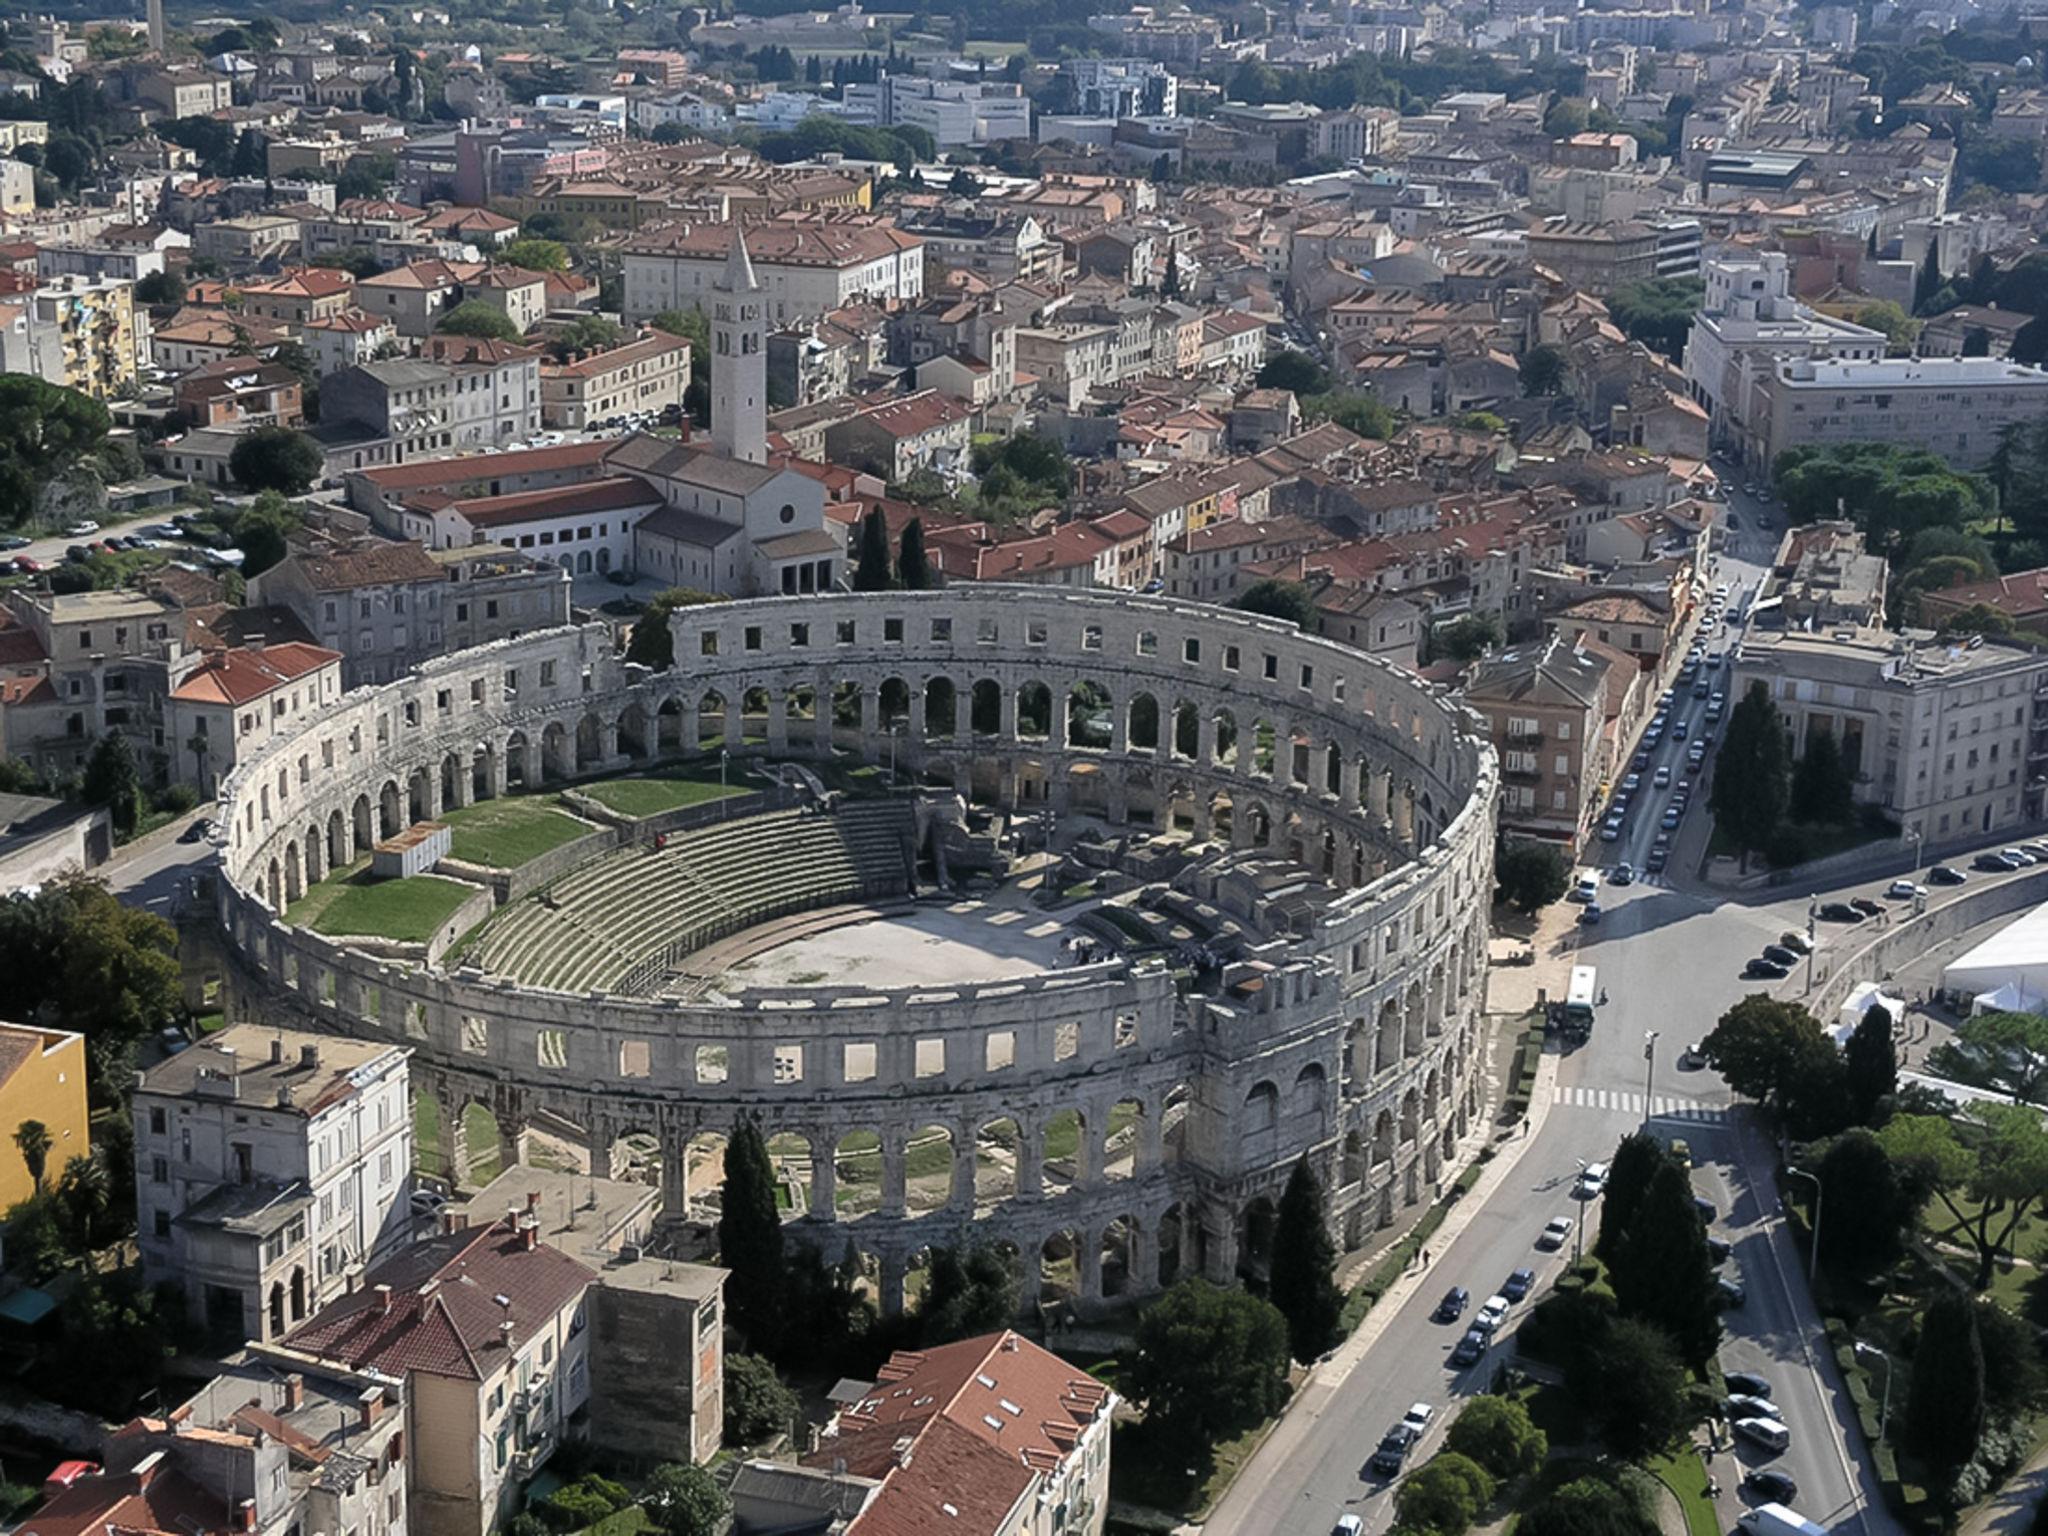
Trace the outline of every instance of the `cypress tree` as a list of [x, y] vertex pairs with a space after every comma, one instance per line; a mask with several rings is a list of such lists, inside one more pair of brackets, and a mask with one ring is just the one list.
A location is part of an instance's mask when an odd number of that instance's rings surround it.
[[1855, 1116], [1860, 1124], [1871, 1125], [1882, 1102], [1897, 1092], [1898, 1061], [1893, 1036], [1893, 1020], [1888, 1010], [1878, 1004], [1870, 1005], [1844, 1048], [1845, 1080]]
[[775, 1178], [764, 1139], [755, 1120], [743, 1114], [736, 1124], [725, 1153], [723, 1190], [718, 1230], [720, 1261], [733, 1275], [729, 1291], [731, 1320], [756, 1350], [770, 1354], [782, 1322], [784, 1267], [783, 1234], [776, 1203]]
[[1914, 313], [1920, 313], [1944, 284], [1939, 264], [1938, 242], [1930, 237], [1924, 260], [1917, 275], [1913, 297]]
[[921, 518], [913, 518], [906, 524], [901, 538], [898, 570], [900, 586], [905, 590], [920, 591], [935, 589], [940, 584], [927, 555]]
[[1788, 797], [1789, 746], [1782, 717], [1762, 681], [1753, 684], [1730, 714], [1727, 732], [1719, 752], [1709, 803], [1719, 827], [1744, 850], [1762, 848], [1783, 817]]
[[1911, 1448], [1946, 1475], [1951, 1475], [1969, 1462], [1976, 1450], [1985, 1417], [1984, 1364], [1974, 1302], [1962, 1293], [1944, 1288], [1924, 1314], [1918, 1344], [1914, 1352], [1906, 1415], [1906, 1437]]
[[886, 519], [879, 506], [871, 509], [863, 521], [854, 584], [855, 591], [866, 592], [889, 590], [892, 585], [890, 553]]
[[1807, 751], [1795, 770], [1791, 785], [1791, 809], [1795, 819], [1811, 824], [1839, 824], [1847, 822], [1853, 815], [1853, 790], [1851, 778], [1835, 737], [1830, 731], [1816, 729], [1810, 732]]
[[1720, 1339], [1719, 1296], [1688, 1173], [1667, 1156], [1654, 1173], [1609, 1269], [1621, 1312], [1666, 1332], [1683, 1359], [1697, 1368], [1709, 1360]]
[[1183, 288], [1178, 257], [1169, 250], [1160, 294], [1164, 300], [1171, 301], [1179, 300], [1183, 294]]
[[1335, 1341], [1344, 1298], [1332, 1280], [1337, 1254], [1325, 1221], [1322, 1189], [1304, 1155], [1297, 1160], [1280, 1201], [1274, 1232], [1268, 1297], [1286, 1320], [1291, 1354], [1304, 1365], [1320, 1356]]
[[1601, 1210], [1599, 1232], [1593, 1250], [1597, 1257], [1612, 1262], [1657, 1170], [1671, 1159], [1659, 1139], [1640, 1130], [1622, 1139], [1610, 1163], [1609, 1177], [1600, 1200]]

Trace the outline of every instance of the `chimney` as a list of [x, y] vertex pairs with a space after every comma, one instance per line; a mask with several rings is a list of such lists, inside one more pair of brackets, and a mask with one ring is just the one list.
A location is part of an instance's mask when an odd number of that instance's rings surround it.
[[373, 1287], [377, 1297], [377, 1309], [380, 1315], [389, 1315], [392, 1309], [393, 1297], [392, 1287], [388, 1284], [380, 1283]]
[[300, 1050], [300, 1066], [304, 1069], [313, 1069], [318, 1067], [320, 1058], [318, 1045], [309, 1043], [302, 1046]]
[[500, 1343], [508, 1352], [511, 1348], [515, 1324], [507, 1318], [499, 1324]]
[[1002, 1340], [1001, 1347], [1005, 1353], [1016, 1353], [1019, 1347], [1019, 1338], [1014, 1332], [1006, 1332]]
[[254, 1499], [243, 1499], [237, 1506], [237, 1528], [243, 1532], [254, 1532], [257, 1528], [257, 1509]]
[[507, 1231], [515, 1234], [519, 1229], [521, 1212], [517, 1206], [508, 1206], [505, 1219]]
[[270, 1060], [273, 1065], [281, 1064], [284, 1058], [284, 1048], [281, 1036], [274, 1036], [271, 1042], [270, 1053]]
[[445, 1207], [441, 1213], [442, 1229], [445, 1234], [465, 1230], [468, 1223], [467, 1212], [452, 1207]]
[[358, 1397], [359, 1411], [359, 1427], [365, 1429], [373, 1426], [383, 1406], [384, 1388], [379, 1385], [373, 1385], [362, 1392]]
[[537, 1249], [538, 1243], [539, 1225], [537, 1219], [530, 1218], [521, 1225], [520, 1231], [522, 1251], [531, 1253]]
[[526, 1196], [526, 1210], [530, 1213], [537, 1213], [541, 1202], [541, 1192], [536, 1189], [528, 1192]]
[[291, 1373], [286, 1376], [284, 1383], [284, 1408], [286, 1412], [296, 1411], [302, 1406], [304, 1391], [304, 1377], [298, 1373]]

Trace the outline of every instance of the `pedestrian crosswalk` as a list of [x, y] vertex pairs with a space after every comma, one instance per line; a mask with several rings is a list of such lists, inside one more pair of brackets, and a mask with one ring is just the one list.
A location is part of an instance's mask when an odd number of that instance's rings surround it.
[[[1560, 1106], [1621, 1112], [1640, 1117], [1643, 1112], [1644, 1097], [1640, 1092], [1561, 1085], [1554, 1089], [1552, 1102]], [[1728, 1110], [1689, 1099], [1657, 1094], [1651, 1100], [1651, 1117], [1684, 1120], [1705, 1123], [1721, 1123], [1728, 1119]]]

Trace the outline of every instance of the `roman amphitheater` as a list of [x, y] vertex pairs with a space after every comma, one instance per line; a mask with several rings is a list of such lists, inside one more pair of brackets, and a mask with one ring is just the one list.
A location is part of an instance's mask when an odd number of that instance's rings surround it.
[[[939, 592], [774, 598], [678, 610], [670, 671], [625, 664], [602, 626], [554, 630], [453, 655], [395, 683], [351, 692], [333, 712], [238, 764], [221, 795], [219, 900], [229, 1013], [402, 1042], [437, 1116], [439, 1172], [466, 1174], [465, 1123], [483, 1106], [515, 1153], [533, 1132], [580, 1142], [592, 1169], [656, 1178], [685, 1237], [716, 1195], [716, 1144], [742, 1115], [757, 1117], [781, 1176], [791, 1228], [835, 1260], [851, 1248], [892, 1310], [929, 1246], [989, 1242], [1086, 1302], [1149, 1291], [1193, 1271], [1224, 1281], [1260, 1269], [1280, 1188], [1304, 1151], [1322, 1174], [1337, 1234], [1351, 1246], [1431, 1191], [1474, 1117], [1497, 784], [1495, 760], [1467, 717], [1391, 667], [1273, 620], [1174, 600], [1020, 587], [970, 587]], [[378, 862], [424, 848], [434, 870], [381, 884], [448, 891], [433, 932], [400, 939], [305, 920], [311, 898], [382, 846]], [[567, 841], [507, 868], [444, 854], [432, 823], [522, 795], [568, 820]], [[669, 809], [605, 802], [610, 788], [675, 782], [691, 774], [705, 798]]]

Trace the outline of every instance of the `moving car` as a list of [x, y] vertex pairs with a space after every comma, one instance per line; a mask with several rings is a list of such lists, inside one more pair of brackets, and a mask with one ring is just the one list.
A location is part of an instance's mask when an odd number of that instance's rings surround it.
[[1657, 788], [1667, 788], [1671, 782], [1672, 773], [1669, 765], [1658, 765], [1653, 778], [1653, 786]]
[[1951, 886], [1963, 884], [1967, 878], [1964, 873], [1946, 865], [1938, 865], [1929, 870], [1928, 880], [1931, 885]]
[[1765, 1503], [1745, 1511], [1738, 1518], [1739, 1527], [1758, 1536], [1829, 1536], [1825, 1527], [1800, 1515], [1794, 1510], [1779, 1503]]
[[1567, 1216], [1560, 1216], [1554, 1218], [1545, 1225], [1537, 1240], [1537, 1246], [1541, 1249], [1553, 1251], [1560, 1249], [1570, 1239], [1574, 1224], [1573, 1219]]
[[1578, 920], [1580, 924], [1590, 926], [1599, 924], [1602, 917], [1602, 911], [1597, 902], [1589, 902], [1579, 913]]
[[1783, 1451], [1789, 1446], [1790, 1432], [1781, 1422], [1769, 1417], [1753, 1417], [1736, 1420], [1732, 1426], [1735, 1434], [1773, 1452]]
[[1659, 847], [1653, 849], [1646, 859], [1645, 869], [1652, 873], [1660, 872], [1666, 868], [1668, 860], [1668, 856], [1665, 848]]
[[1451, 1322], [1462, 1316], [1469, 1302], [1469, 1293], [1464, 1287], [1452, 1287], [1443, 1297], [1433, 1315], [1436, 1322]]
[[1571, 901], [1583, 903], [1596, 901], [1598, 893], [1598, 877], [1590, 873], [1579, 876], [1566, 898]]
[[1488, 1347], [1488, 1336], [1476, 1328], [1467, 1330], [1450, 1354], [1450, 1364], [1457, 1369], [1470, 1366], [1482, 1358]]
[[1770, 1399], [1774, 1390], [1767, 1379], [1753, 1372], [1732, 1371], [1724, 1373], [1724, 1388], [1731, 1394], [1738, 1394], [1761, 1399]]
[[89, 519], [84, 519], [68, 526], [63, 530], [66, 537], [76, 538], [85, 537], [100, 531], [100, 526], [96, 521]]
[[1347, 1513], [1340, 1516], [1333, 1528], [1332, 1536], [1362, 1536], [1363, 1527], [1361, 1518], [1357, 1514]]
[[1576, 1198], [1588, 1200], [1596, 1198], [1603, 1192], [1609, 1171], [1608, 1165], [1602, 1161], [1586, 1164], [1579, 1174], [1573, 1191]]
[[1519, 1301], [1525, 1298], [1534, 1287], [1536, 1278], [1534, 1270], [1527, 1268], [1518, 1268], [1510, 1274], [1502, 1285], [1500, 1294], [1511, 1301]]
[[1633, 883], [1635, 876], [1634, 868], [1629, 862], [1624, 861], [1613, 867], [1609, 874], [1609, 880], [1611, 884], [1619, 886], [1627, 886]]

